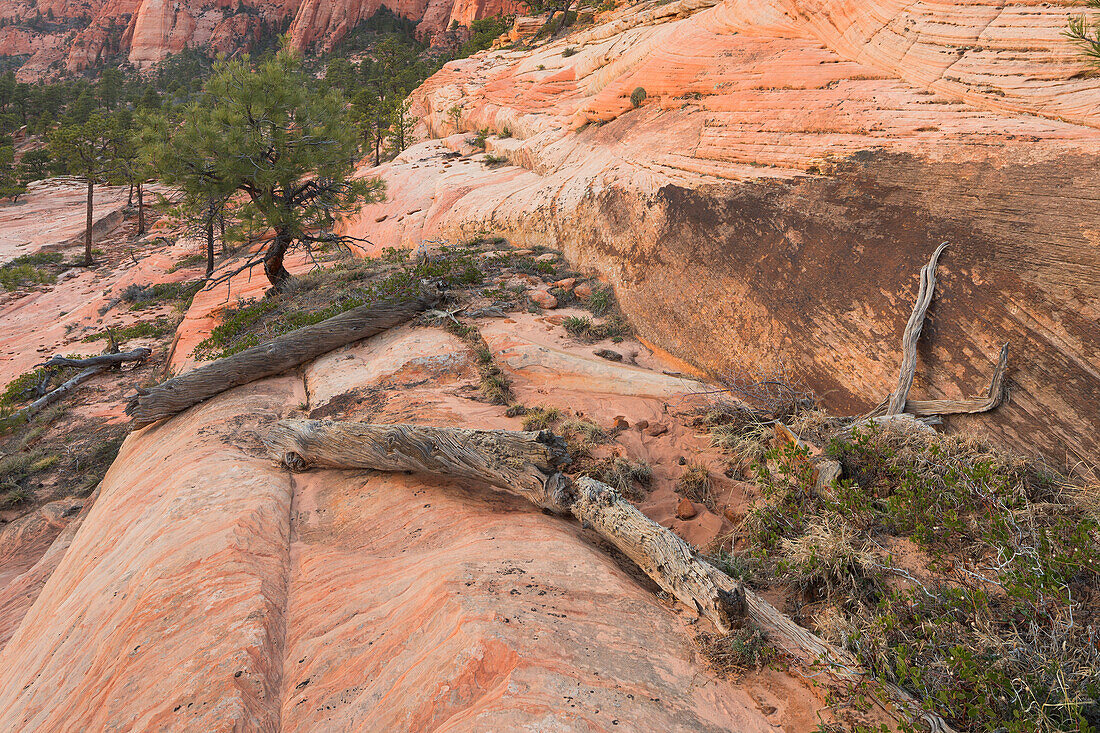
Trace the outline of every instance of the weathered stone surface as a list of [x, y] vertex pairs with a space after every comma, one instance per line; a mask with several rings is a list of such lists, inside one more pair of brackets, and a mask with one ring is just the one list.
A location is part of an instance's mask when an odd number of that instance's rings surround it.
[[546, 309], [553, 309], [558, 307], [558, 299], [546, 289], [534, 289], [528, 293], [530, 300], [541, 308]]
[[[1100, 352], [1100, 253], [1093, 225], [1100, 217], [1100, 190], [1092, 175], [1100, 163], [1100, 80], [1087, 74], [1073, 46], [1060, 35], [1069, 6], [1046, 3], [941, 5], [803, 0], [762, 2], [683, 0], [646, 9], [619, 10], [591, 29], [523, 54], [504, 50], [447, 65], [417, 93], [434, 135], [451, 134], [445, 111], [461, 103], [465, 127], [513, 132], [489, 144], [515, 165], [491, 169], [472, 161], [443, 166], [438, 142], [420, 144], [380, 170], [393, 202], [370, 206], [350, 229], [386, 247], [437, 237], [467, 238], [488, 227], [521, 246], [550, 245], [564, 249], [572, 266], [600, 273], [613, 286], [643, 337], [700, 367], [741, 376], [796, 375], [836, 412], [859, 413], [877, 403], [896, 382], [900, 337], [915, 294], [918, 270], [938, 242], [951, 240], [921, 351], [914, 397], [952, 398], [984, 392], [1001, 343], [1009, 342], [1012, 398], [994, 414], [950, 420], [948, 426], [978, 429], [1024, 451], [1040, 450], [1061, 464], [1100, 461], [1100, 376], [1094, 355]], [[375, 216], [400, 209], [416, 215], [373, 225]], [[628, 97], [639, 86], [648, 93], [636, 110]]]
[[[409, 325], [325, 356], [301, 372], [237, 388], [128, 438], [79, 528], [53, 546], [31, 608], [12, 609], [15, 631], [0, 653], [0, 728], [7, 730], [394, 730], [512, 730], [532, 722], [551, 730], [774, 731], [807, 729], [821, 703], [806, 682], [768, 670], [735, 683], [717, 679], [702, 666], [690, 640], [690, 627], [637, 576], [593, 544], [576, 524], [544, 515], [523, 501], [479, 486], [408, 475], [324, 470], [290, 475], [265, 456], [257, 437], [279, 416], [326, 411], [330, 417], [516, 429], [520, 418], [505, 418], [504, 408], [470, 400], [478, 378], [463, 344], [438, 328]], [[587, 367], [582, 348], [546, 332], [537, 316], [522, 313], [512, 325], [511, 345], [538, 336], [563, 367], [581, 370], [543, 400], [584, 410], [595, 420], [610, 421], [609, 413], [653, 414], [664, 409], [664, 397], [628, 396]], [[652, 446], [659, 518], [668, 522], [676, 505], [662, 457], [683, 449]], [[543, 390], [527, 367], [508, 368], [501, 345], [492, 347], [524, 400]], [[692, 532], [716, 534], [721, 520], [710, 515], [692, 521]], [[0, 590], [0, 630], [7, 609]]]

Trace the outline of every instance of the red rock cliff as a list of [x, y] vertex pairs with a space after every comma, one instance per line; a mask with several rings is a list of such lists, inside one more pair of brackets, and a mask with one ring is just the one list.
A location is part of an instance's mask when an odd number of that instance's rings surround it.
[[[142, 68], [188, 47], [205, 47], [224, 53], [247, 49], [259, 34], [289, 24], [288, 32], [296, 48], [330, 48], [358, 23], [385, 5], [396, 13], [420, 22], [418, 32], [428, 35], [447, 28], [454, 20], [466, 26], [475, 19], [517, 10], [521, 3], [511, 0], [267, 0], [219, 0], [215, 2], [152, 0], [91, 0], [82, 3], [60, 0], [31, 4], [21, 0], [0, 0], [0, 17], [24, 22], [0, 29], [0, 49], [4, 54], [29, 56], [17, 73], [21, 80], [40, 78], [63, 70], [77, 71], [91, 67], [118, 53], [125, 53], [130, 62]], [[34, 24], [27, 24], [40, 12], [43, 17]]]
[[[863, 412], [889, 391], [896, 377], [900, 336], [915, 294], [917, 270], [940, 241], [952, 241], [919, 362], [916, 396], [955, 397], [982, 392], [1002, 342], [1011, 345], [1011, 402], [992, 415], [955, 419], [954, 426], [979, 425], [1020, 450], [1042, 450], [1061, 463], [1100, 462], [1100, 362], [1100, 257], [1095, 222], [1099, 220], [1100, 87], [1061, 32], [1074, 6], [1041, 2], [947, 4], [805, 0], [685, 0], [645, 4], [604, 16], [601, 23], [529, 53], [505, 50], [450, 64], [425, 84], [418, 97], [432, 136], [453, 134], [450, 108], [462, 108], [460, 127], [509, 133], [489, 140], [490, 151], [518, 168], [447, 163], [431, 143], [415, 148], [382, 169], [392, 202], [366, 208], [352, 228], [376, 241], [413, 243], [430, 236], [466, 237], [488, 227], [518, 240], [562, 246], [574, 262], [604, 274], [615, 286], [643, 335], [708, 369], [750, 377], [783, 371], [800, 376], [836, 412]], [[635, 109], [629, 95], [641, 86], [647, 98]]]

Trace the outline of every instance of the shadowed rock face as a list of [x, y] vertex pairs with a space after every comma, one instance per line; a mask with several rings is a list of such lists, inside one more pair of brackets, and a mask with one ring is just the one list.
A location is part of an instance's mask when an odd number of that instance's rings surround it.
[[[1100, 251], [1092, 240], [1092, 225], [1100, 215], [1096, 183], [1090, 179], [1100, 162], [1095, 156], [1066, 156], [1048, 163], [1001, 168], [985, 163], [933, 163], [906, 155], [871, 153], [827, 179], [688, 189], [672, 185], [660, 189], [656, 202], [665, 219], [651, 247], [628, 252], [595, 240], [589, 244], [603, 263], [629, 259], [631, 264], [619, 269], [624, 300], [644, 332], [660, 345], [714, 371], [749, 376], [785, 370], [801, 377], [837, 413], [858, 414], [871, 408], [893, 388], [899, 364], [901, 332], [915, 299], [919, 270], [938, 241], [952, 242], [940, 266], [936, 295], [920, 343], [915, 397], [953, 398], [984, 393], [1001, 344], [1008, 343], [1012, 369], [1009, 403], [989, 415], [953, 417], [952, 426], [987, 433], [1022, 451], [1040, 451], [1061, 464], [1100, 457], [1100, 413], [1094, 402], [1100, 387]], [[607, 195], [596, 204], [610, 219], [623, 202]]]
[[[385, 245], [415, 246], [424, 237], [464, 238], [489, 229], [524, 244], [549, 244], [614, 285], [640, 333], [657, 344], [714, 372], [750, 376], [788, 367], [837, 412], [859, 413], [891, 391], [900, 359], [900, 336], [915, 297], [918, 270], [939, 242], [951, 241], [921, 348], [914, 399], [984, 394], [1001, 344], [1009, 343], [1012, 398], [993, 415], [952, 419], [951, 427], [987, 431], [1020, 451], [1042, 451], [1057, 464], [1100, 463], [1095, 394], [1100, 393], [1100, 250], [1097, 246], [1100, 83], [1086, 74], [1074, 48], [1060, 35], [1069, 6], [1032, 3], [998, 6], [776, 0], [766, 3], [685, 1], [618, 12], [570, 38], [523, 53], [503, 51], [448, 65], [417, 92], [429, 133], [445, 139], [412, 148], [381, 170], [392, 202], [367, 207], [348, 229]], [[441, 147], [471, 152], [447, 113], [461, 107], [460, 127], [509, 133], [489, 140], [488, 150], [514, 166], [488, 168], [471, 159], [444, 160]], [[647, 96], [636, 109], [628, 97], [640, 86]]]

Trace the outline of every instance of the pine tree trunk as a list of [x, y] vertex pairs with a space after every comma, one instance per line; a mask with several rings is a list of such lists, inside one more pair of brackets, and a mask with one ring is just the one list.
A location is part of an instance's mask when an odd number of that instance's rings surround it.
[[282, 291], [290, 281], [291, 276], [284, 266], [284, 258], [291, 241], [290, 233], [284, 228], [277, 228], [274, 239], [268, 247], [264, 257], [264, 268], [265, 274], [272, 286], [272, 290], [276, 292]]
[[138, 181], [136, 188], [138, 203], [138, 226], [136, 236], [141, 237], [145, 232], [145, 216], [143, 200], [143, 182]]
[[85, 257], [84, 266], [88, 267], [93, 264], [92, 253], [92, 235], [93, 213], [93, 189], [94, 183], [92, 177], [87, 180], [87, 196], [86, 219], [85, 244]]
[[206, 244], [206, 257], [207, 261], [206, 270], [206, 276], [210, 277], [214, 270], [214, 222], [215, 212], [214, 205], [212, 202], [208, 208], [205, 224]]
[[129, 184], [127, 204], [126, 205], [127, 208], [131, 207], [133, 202], [134, 188], [134, 183]]

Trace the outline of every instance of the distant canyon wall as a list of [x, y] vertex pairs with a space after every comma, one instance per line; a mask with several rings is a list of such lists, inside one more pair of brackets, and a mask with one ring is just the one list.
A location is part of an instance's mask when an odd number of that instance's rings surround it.
[[65, 71], [74, 72], [95, 66], [122, 53], [135, 66], [145, 67], [189, 47], [208, 47], [225, 54], [246, 50], [260, 35], [286, 29], [294, 46], [302, 50], [313, 47], [328, 50], [358, 24], [385, 6], [397, 14], [419, 22], [418, 33], [427, 38], [448, 28], [454, 20], [464, 26], [479, 18], [518, 10], [522, 3], [512, 0], [219, 0], [211, 4], [194, 0], [90, 0], [81, 4], [64, 0], [45, 0], [36, 5], [25, 0], [0, 0], [0, 18], [28, 21], [42, 14], [33, 28], [21, 23], [0, 27], [0, 53], [29, 57], [16, 74], [22, 80], [31, 80]]

